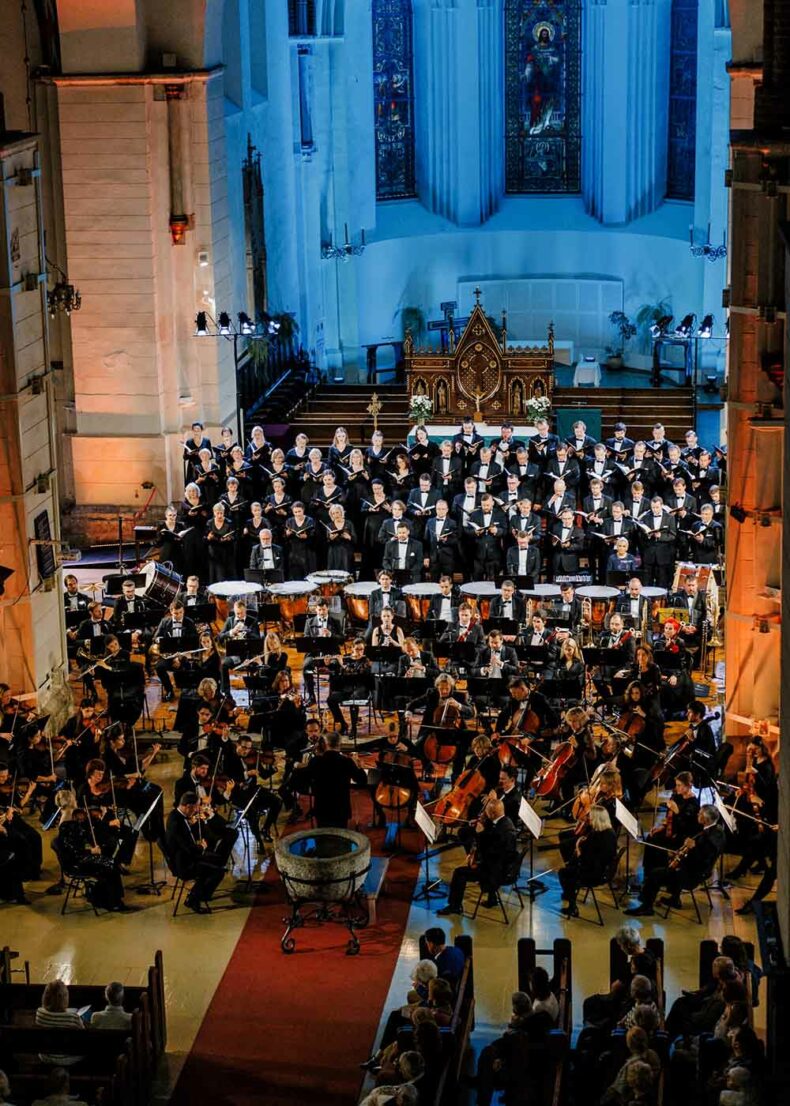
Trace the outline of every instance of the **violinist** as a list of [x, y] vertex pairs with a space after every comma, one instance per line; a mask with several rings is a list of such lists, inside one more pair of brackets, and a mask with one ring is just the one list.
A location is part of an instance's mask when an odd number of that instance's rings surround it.
[[226, 793], [218, 793], [211, 763], [207, 756], [197, 752], [192, 758], [191, 767], [176, 782], [174, 788], [174, 805], [179, 806], [184, 795], [194, 792], [197, 796], [199, 803], [200, 830], [214, 853], [225, 863], [229, 857], [238, 836], [238, 831], [227, 822], [214, 808], [214, 801], [227, 802], [227, 797], [232, 788], [228, 788]]
[[208, 903], [223, 877], [226, 860], [213, 852], [207, 837], [202, 831], [199, 799], [194, 791], [185, 791], [180, 797], [177, 807], [168, 817], [166, 831], [168, 865], [176, 877], [188, 881], [193, 881], [193, 885], [185, 900], [186, 907], [195, 913], [204, 914], [209, 912]]
[[84, 770], [86, 762], [100, 755], [103, 726], [102, 715], [97, 713], [93, 702], [89, 697], [81, 700], [77, 713], [69, 718], [60, 731], [59, 737], [68, 744], [63, 757], [68, 778], [74, 786], [84, 781]]
[[579, 789], [571, 809], [571, 816], [577, 822], [573, 828], [561, 831], [559, 837], [559, 848], [564, 861], [569, 864], [576, 852], [576, 840], [591, 830], [590, 813], [594, 805], [606, 810], [612, 827], [616, 826], [616, 800], [622, 800], [623, 790], [621, 776], [615, 762], [618, 746], [617, 741], [610, 736], [602, 742], [602, 752], [607, 759], [602, 762], [592, 777], [588, 786]]
[[[676, 776], [672, 794], [667, 803], [667, 813], [664, 821], [648, 833], [647, 840], [652, 845], [659, 845], [666, 849], [675, 850], [688, 838], [696, 832], [700, 805], [693, 789], [693, 779], [690, 772], [682, 771]], [[643, 879], [647, 879], [652, 871], [666, 865], [667, 853], [658, 848], [652, 848], [648, 845], [645, 849], [643, 859]]]
[[[341, 703], [345, 700], [367, 701], [371, 694], [370, 678], [371, 668], [371, 661], [365, 654], [366, 644], [363, 637], [357, 637], [352, 641], [351, 654], [329, 661], [330, 691], [327, 701], [327, 706], [341, 734], [348, 734], [348, 727], [341, 710]], [[356, 733], [359, 711], [359, 706], [351, 705], [350, 710], [352, 731]]]
[[177, 749], [185, 759], [185, 769], [189, 764], [191, 755], [200, 749], [205, 748], [207, 736], [198, 725], [198, 711], [201, 706], [208, 706], [210, 713], [208, 719], [222, 723], [234, 721], [235, 709], [230, 698], [219, 694], [217, 680], [204, 677], [197, 686], [197, 698], [190, 694], [182, 695], [173, 728], [182, 734]]
[[13, 828], [18, 816], [14, 808], [10, 804], [6, 807], [0, 804], [0, 899], [22, 905], [30, 905], [30, 900], [26, 897], [23, 885], [24, 869], [23, 861], [12, 838]]
[[679, 636], [679, 622], [673, 618], [667, 618], [664, 624], [662, 636], [653, 644], [656, 661], [662, 669], [661, 705], [664, 713], [668, 718], [681, 716], [694, 696], [694, 690], [690, 670], [690, 657], [685, 644]]
[[[231, 743], [223, 757], [223, 771], [234, 782], [233, 805], [241, 811], [254, 799], [247, 813], [248, 824], [259, 848], [263, 848], [263, 842], [272, 842], [272, 830], [283, 805], [281, 798], [263, 782], [264, 778], [270, 779], [274, 773], [273, 752], [272, 748], [254, 750], [251, 736], [242, 733], [235, 744]], [[266, 812], [264, 824], [260, 828], [260, 818]]]
[[673, 767], [692, 770], [697, 786], [709, 784], [717, 751], [716, 739], [711, 726], [706, 720], [706, 708], [704, 703], [699, 700], [692, 700], [686, 709], [687, 729], [679, 740], [684, 743], [681, 747], [682, 751], [673, 760]]
[[578, 917], [577, 897], [580, 887], [598, 885], [605, 879], [617, 852], [617, 840], [609, 814], [605, 808], [596, 804], [590, 808], [588, 817], [589, 831], [577, 837], [572, 855], [563, 868], [557, 872], [566, 904], [560, 912], [567, 918]]
[[[51, 744], [38, 727], [32, 724], [27, 724], [21, 728], [19, 735], [19, 748], [15, 755], [15, 768], [19, 777], [27, 779], [29, 788], [28, 799], [43, 799], [45, 804], [44, 811], [49, 812], [52, 808], [52, 798], [58, 783], [55, 767], [56, 761]], [[45, 819], [44, 812], [41, 819]]]
[[[145, 778], [145, 774], [161, 748], [161, 744], [156, 741], [142, 757], [137, 755], [136, 741], [130, 749], [126, 736], [119, 726], [108, 731], [104, 741], [103, 758], [108, 776], [114, 781], [117, 805], [122, 809], [128, 810], [138, 816], [146, 812], [162, 790], [159, 785]], [[162, 843], [164, 839], [164, 824], [163, 803], [159, 802], [142, 829], [146, 839]]]
[[699, 812], [694, 834], [687, 837], [681, 848], [668, 859], [669, 854], [663, 853], [665, 860], [663, 865], [652, 870], [646, 878], [639, 895], [640, 905], [625, 910], [625, 914], [631, 916], [653, 916], [655, 899], [660, 888], [665, 886], [669, 892], [669, 906], [676, 909], [681, 906], [680, 891], [695, 889], [709, 876], [724, 848], [725, 838], [717, 808], [712, 805], [703, 805]]
[[[744, 850], [743, 857], [734, 870], [728, 873], [728, 878], [738, 879], [749, 869], [754, 872], [762, 872], [762, 878], [750, 897], [736, 912], [740, 915], [752, 913], [754, 901], [760, 901], [770, 892], [776, 879], [778, 834], [778, 784], [775, 767], [762, 738], [756, 734], [751, 736], [747, 746], [745, 778], [735, 805], [760, 820], [760, 824], [748, 822], [753, 831]], [[739, 818], [739, 826], [748, 820]]]
[[463, 899], [467, 883], [478, 883], [486, 896], [484, 905], [491, 908], [497, 905], [497, 892], [510, 873], [517, 855], [516, 829], [513, 823], [505, 814], [503, 801], [489, 798], [475, 828], [476, 836], [476, 847], [468, 862], [454, 870], [451, 881], [447, 905], [437, 912], [441, 917], [463, 913]]
[[6, 844], [15, 852], [19, 865], [19, 876], [22, 882], [39, 880], [41, 871], [43, 851], [41, 834], [22, 818], [20, 792], [28, 790], [26, 780], [20, 787], [20, 776], [12, 776], [8, 764], [4, 761], [0, 761], [0, 818], [5, 814]]
[[128, 867], [133, 859], [136, 843], [136, 837], [130, 827], [122, 823], [119, 817], [114, 785], [109, 775], [104, 761], [98, 758], [88, 762], [85, 771], [85, 782], [77, 791], [77, 802], [91, 811], [90, 820], [96, 840], [100, 847], [103, 856], [117, 860], [122, 869]]
[[85, 807], [77, 804], [76, 796], [70, 791], [64, 791], [61, 806], [62, 816], [56, 841], [52, 843], [64, 870], [89, 878], [95, 882], [91, 893], [91, 902], [95, 907], [117, 912], [130, 912], [136, 909], [125, 904], [123, 900], [124, 892], [119, 861], [104, 854], [96, 836], [92, 821]]

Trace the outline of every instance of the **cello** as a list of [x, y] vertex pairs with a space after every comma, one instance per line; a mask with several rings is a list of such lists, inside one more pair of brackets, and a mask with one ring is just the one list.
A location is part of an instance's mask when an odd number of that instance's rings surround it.
[[551, 798], [559, 788], [563, 778], [576, 763], [578, 756], [578, 749], [572, 740], [565, 740], [558, 746], [552, 759], [539, 770], [533, 781], [533, 788], [536, 795], [545, 798]]
[[[431, 724], [434, 729], [451, 730], [461, 729], [462, 713], [460, 704], [449, 695], [444, 700], [440, 700], [433, 712]], [[457, 751], [457, 744], [447, 743], [440, 743], [435, 732], [430, 732], [424, 741], [423, 750], [426, 758], [434, 764], [449, 764], [454, 758]]]

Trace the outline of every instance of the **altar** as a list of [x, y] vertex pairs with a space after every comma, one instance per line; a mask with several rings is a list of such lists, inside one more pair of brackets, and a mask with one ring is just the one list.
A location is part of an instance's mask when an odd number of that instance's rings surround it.
[[[444, 440], [451, 439], [461, 430], [460, 420], [455, 424], [450, 423], [442, 424], [425, 424], [424, 428], [430, 441], [438, 443]], [[475, 425], [476, 432], [483, 438], [486, 444], [490, 444], [494, 441], [499, 441], [501, 437], [501, 424], [484, 422]], [[526, 441], [538, 432], [534, 426], [520, 425], [513, 425], [513, 438], [518, 441]], [[417, 426], [413, 425], [410, 430], [407, 439], [407, 445], [411, 446], [415, 443]]]
[[[417, 348], [409, 331], [405, 335], [403, 348], [409, 399], [423, 395], [430, 398], [435, 425], [443, 428], [449, 423], [459, 423], [465, 417], [472, 417], [477, 424], [486, 424], [493, 428], [503, 421], [522, 422], [529, 417], [532, 400], [551, 399], [554, 380], [554, 327], [549, 325], [546, 346], [510, 346], [507, 339], [507, 316], [503, 311], [501, 335], [497, 334], [480, 303], [480, 291], [475, 289], [476, 302], [458, 342], [451, 325], [448, 334], [448, 349]], [[528, 429], [519, 426], [519, 437]]]

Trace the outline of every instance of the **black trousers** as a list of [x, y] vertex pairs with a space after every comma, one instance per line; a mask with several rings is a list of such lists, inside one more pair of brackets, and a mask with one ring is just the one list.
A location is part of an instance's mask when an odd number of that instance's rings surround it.
[[681, 890], [689, 888], [689, 882], [680, 868], [674, 869], [666, 866], [654, 869], [646, 876], [640, 897], [643, 905], [652, 907], [659, 890], [663, 887], [667, 889], [673, 897], [677, 896]]
[[180, 873], [181, 878], [194, 881], [194, 886], [188, 897], [199, 902], [209, 902], [216, 889], [223, 877], [224, 871], [224, 862], [216, 854], [208, 853], [194, 865]]
[[451, 880], [447, 905], [459, 909], [462, 905], [467, 884], [472, 883], [479, 884], [485, 892], [492, 893], [497, 889], [495, 884], [480, 867], [471, 867], [466, 864], [455, 868]]

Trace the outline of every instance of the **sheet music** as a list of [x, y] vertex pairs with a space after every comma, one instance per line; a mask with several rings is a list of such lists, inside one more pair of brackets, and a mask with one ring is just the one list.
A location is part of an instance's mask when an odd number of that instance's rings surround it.
[[429, 814], [421, 803], [417, 801], [415, 809], [415, 820], [418, 826], [425, 836], [429, 844], [433, 844], [436, 839], [436, 826]]
[[714, 790], [714, 804], [718, 810], [721, 818], [732, 834], [737, 833], [736, 820], [732, 813], [725, 805], [719, 793]]
[[542, 834], [543, 822], [533, 807], [522, 797], [520, 802], [518, 814], [519, 819], [529, 831], [535, 839], [539, 839]]
[[624, 805], [619, 798], [615, 798], [615, 810], [616, 818], [634, 840], [641, 841], [640, 827], [637, 819]]

